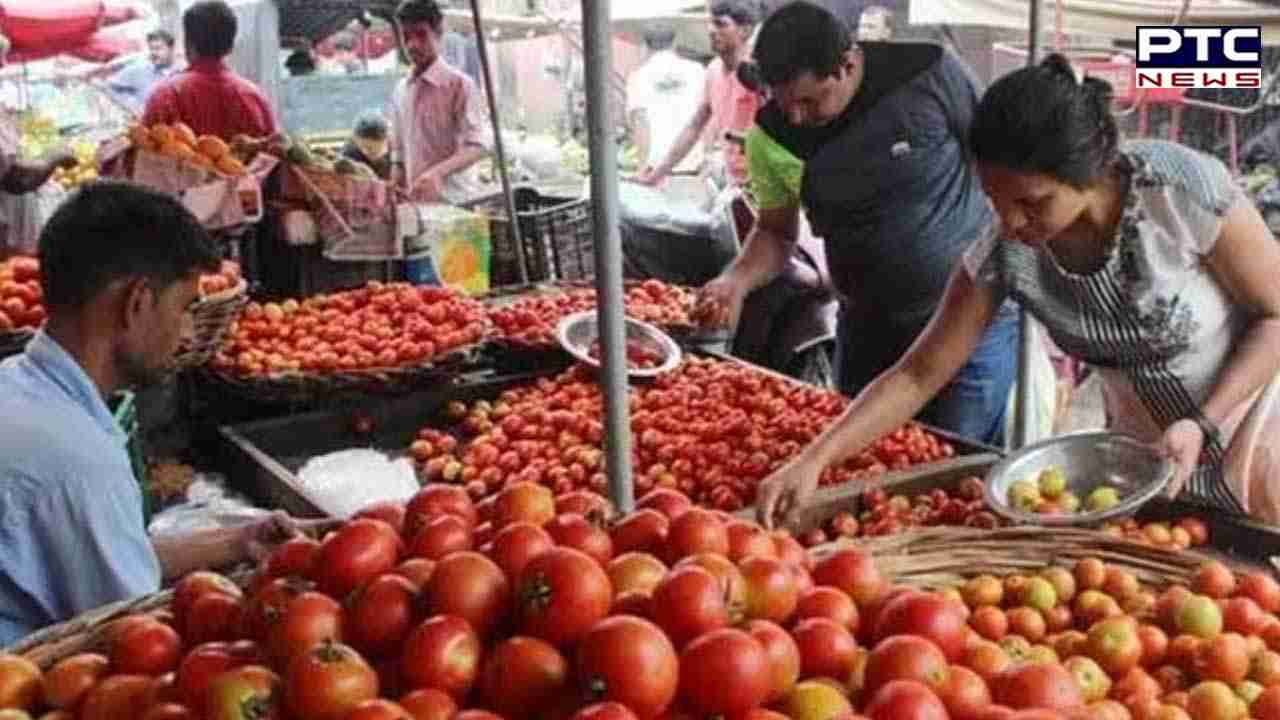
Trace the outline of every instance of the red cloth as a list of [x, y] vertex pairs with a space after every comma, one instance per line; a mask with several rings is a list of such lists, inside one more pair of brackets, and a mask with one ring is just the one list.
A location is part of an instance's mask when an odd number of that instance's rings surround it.
[[228, 68], [221, 60], [200, 59], [191, 63], [188, 69], [163, 81], [155, 87], [147, 101], [142, 120], [148, 126], [159, 123], [184, 122], [198, 135], [208, 134], [227, 139], [241, 133], [256, 137], [271, 135], [277, 130], [276, 119], [267, 99], [260, 89]]

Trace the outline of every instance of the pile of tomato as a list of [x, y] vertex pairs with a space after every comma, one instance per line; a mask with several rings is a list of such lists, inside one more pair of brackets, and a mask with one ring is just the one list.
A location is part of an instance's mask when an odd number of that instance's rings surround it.
[[[597, 303], [595, 288], [575, 288], [521, 299], [513, 303], [491, 307], [489, 317], [504, 338], [532, 346], [551, 346], [556, 343], [555, 329], [561, 319], [573, 313], [594, 310]], [[664, 327], [682, 327], [691, 325], [690, 315], [694, 302], [693, 294], [687, 289], [655, 280], [647, 280], [629, 288], [626, 293], [625, 308], [628, 317]]]
[[[625, 346], [625, 357], [628, 368], [632, 370], [643, 369], [653, 369], [661, 366], [666, 359], [660, 350], [656, 349], [650, 344], [634, 339], [627, 339]], [[600, 343], [596, 340], [588, 350], [588, 356], [600, 363], [602, 356], [602, 349]]]
[[228, 260], [224, 260], [218, 273], [202, 274], [199, 283], [199, 289], [202, 296], [213, 296], [236, 287], [241, 283], [242, 277], [241, 269], [238, 263]]
[[400, 368], [425, 364], [458, 349], [478, 343], [487, 336], [488, 326], [483, 305], [453, 290], [432, 286], [415, 286], [405, 283], [371, 282], [359, 289], [314, 296], [301, 301], [291, 299], [278, 303], [250, 303], [230, 331], [228, 339], [212, 361], [215, 369], [242, 376], [257, 376], [291, 372], [322, 373]]
[[36, 258], [27, 256], [16, 256], [0, 263], [0, 332], [18, 329], [34, 329], [43, 325], [46, 315], [43, 299], [43, 291], [40, 281], [40, 271], [39, 262]]
[[[632, 390], [630, 402], [635, 489], [641, 494], [655, 487], [674, 488], [690, 496], [697, 504], [731, 512], [754, 504], [758, 482], [795, 455], [842, 412], [848, 401], [843, 396], [762, 372], [739, 363], [696, 357], [686, 359], [678, 368]], [[584, 488], [603, 493], [606, 489], [603, 450], [603, 399], [596, 382], [588, 369], [579, 367], [502, 393], [495, 401], [480, 401], [469, 406], [457, 401], [448, 407], [455, 434], [428, 427], [421, 430], [409, 453], [423, 466], [425, 479], [461, 483], [477, 499], [498, 491], [510, 477], [546, 485], [558, 493]], [[884, 472], [953, 456], [954, 447], [917, 425], [910, 424], [880, 439], [864, 452], [824, 471], [820, 483], [827, 485], [858, 481]]]

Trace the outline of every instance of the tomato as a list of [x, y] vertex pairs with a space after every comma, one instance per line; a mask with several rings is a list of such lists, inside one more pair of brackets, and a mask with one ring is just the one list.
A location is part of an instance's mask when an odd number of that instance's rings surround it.
[[728, 557], [735, 562], [740, 562], [746, 558], [754, 556], [769, 558], [777, 558], [777, 551], [773, 540], [765, 530], [755, 523], [740, 520], [736, 520], [726, 524], [726, 530], [729, 540], [729, 548]]
[[612, 528], [611, 535], [614, 551], [619, 554], [636, 551], [636, 552], [659, 553], [665, 544], [669, 528], [669, 521], [667, 516], [654, 509], [640, 509], [626, 516]]
[[482, 647], [480, 639], [465, 618], [447, 615], [436, 615], [426, 620], [411, 631], [402, 648], [401, 661], [401, 675], [407, 686], [413, 688], [438, 688], [459, 699], [464, 698], [476, 680], [480, 667]]
[[799, 649], [802, 662], [802, 677], [819, 677], [846, 678], [852, 669], [857, 651], [857, 644], [851, 633], [844, 627], [829, 618], [807, 618], [799, 622], [792, 630], [792, 635]]
[[222, 673], [245, 664], [232, 655], [228, 644], [219, 642], [212, 642], [197, 646], [182, 659], [176, 674], [176, 700], [191, 707], [202, 708], [206, 706], [206, 692], [212, 680]]
[[492, 522], [495, 527], [501, 529], [512, 523], [525, 522], [541, 527], [555, 516], [555, 498], [550, 489], [533, 482], [518, 482], [508, 486], [499, 493], [494, 501]]
[[451, 720], [458, 710], [456, 703], [447, 693], [433, 688], [425, 688], [412, 691], [400, 698], [399, 704], [412, 716], [413, 720]]
[[293, 576], [302, 577], [310, 577], [313, 573], [320, 545], [316, 540], [303, 536], [289, 539], [274, 549], [264, 560], [260, 567], [266, 575], [273, 578]]
[[345, 720], [414, 720], [414, 716], [399, 704], [382, 698], [366, 700], [357, 705], [345, 716]]
[[1243, 637], [1235, 633], [1224, 633], [1201, 644], [1196, 661], [1197, 674], [1204, 680], [1217, 680], [1233, 686], [1245, 679], [1249, 671], [1250, 661], [1247, 643]]
[[343, 614], [341, 606], [331, 598], [321, 593], [307, 591], [294, 596], [278, 620], [272, 624], [267, 636], [268, 653], [277, 667], [286, 668], [294, 657], [325, 641], [340, 642], [343, 638]]
[[689, 564], [672, 569], [653, 591], [651, 606], [653, 619], [671, 639], [677, 648], [681, 648], [689, 641], [707, 632], [725, 627], [729, 622], [730, 616], [725, 597], [725, 589], [708, 570], [699, 565]]
[[671, 521], [664, 549], [667, 562], [674, 563], [685, 557], [705, 553], [727, 555], [729, 550], [728, 534], [723, 522], [711, 512], [700, 508], [691, 508]]
[[373, 657], [382, 657], [398, 649], [412, 627], [419, 590], [411, 581], [397, 574], [389, 573], [378, 577], [352, 595], [347, 602], [347, 638], [352, 646]]
[[[44, 702], [55, 709], [75, 710], [86, 693], [107, 674], [109, 667], [108, 657], [95, 653], [79, 653], [59, 661], [43, 674], [42, 685]], [[10, 668], [0, 669], [0, 677], [9, 682], [20, 679], [21, 673], [16, 673], [14, 677], [10, 677]], [[3, 707], [28, 707], [30, 705], [20, 702], [13, 704], [3, 701]], [[0, 691], [0, 698], [7, 694]]]
[[521, 574], [516, 589], [516, 619], [522, 632], [561, 647], [573, 645], [585, 635], [593, 625], [608, 614], [613, 594], [609, 577], [596, 561], [582, 552], [568, 548], [556, 547], [536, 557], [527, 564]]
[[151, 706], [142, 716], [142, 720], [198, 720], [199, 716], [189, 708], [183, 705], [176, 703], [161, 703]]
[[1211, 560], [1203, 563], [1197, 570], [1192, 579], [1191, 588], [1193, 592], [1217, 599], [1229, 597], [1234, 592], [1236, 581], [1234, 574], [1223, 562]]
[[433, 483], [426, 486], [412, 497], [406, 506], [403, 533], [405, 537], [413, 537], [434, 518], [440, 515], [454, 515], [462, 519], [471, 529], [479, 523], [474, 504], [464, 489], [458, 486], [440, 483]]
[[594, 559], [603, 567], [613, 558], [613, 545], [609, 534], [580, 515], [567, 513], [558, 515], [545, 524], [544, 528], [551, 536], [557, 545], [580, 550]]
[[436, 562], [422, 558], [409, 558], [396, 567], [392, 572], [407, 579], [420, 591], [427, 585], [435, 568]]
[[186, 621], [185, 641], [192, 645], [214, 641], [230, 641], [238, 639], [243, 636], [246, 624], [246, 605], [243, 598], [216, 593], [206, 593], [197, 599], [192, 606]]
[[691, 709], [704, 715], [720, 715], [729, 716], [745, 712], [762, 704], [773, 691], [772, 665], [762, 645], [750, 635], [740, 630], [725, 628], [709, 632], [693, 640], [683, 651], [679, 659], [680, 676], [679, 687], [681, 696]]
[[389, 524], [398, 534], [403, 531], [406, 513], [405, 504], [397, 501], [386, 500], [372, 503], [353, 515], [351, 519], [367, 518], [381, 520]]
[[494, 538], [492, 548], [487, 554], [502, 570], [507, 578], [517, 578], [530, 560], [555, 546], [555, 542], [543, 528], [528, 522], [514, 522], [499, 530]]
[[746, 617], [770, 620], [777, 622], [785, 622], [793, 615], [798, 602], [798, 594], [795, 577], [783, 562], [775, 558], [760, 556], [752, 556], [742, 560], [739, 566], [746, 587]]
[[1035, 708], [1062, 710], [1069, 709], [1083, 704], [1082, 692], [1071, 673], [1062, 665], [1055, 663], [1028, 663], [1010, 668], [995, 678], [991, 684], [992, 693], [996, 701], [1014, 709]]
[[772, 702], [785, 698], [799, 680], [802, 661], [800, 649], [793, 637], [780, 626], [767, 620], [751, 620], [742, 627], [760, 643], [769, 659], [771, 669], [772, 689], [767, 701]]
[[968, 632], [964, 606], [937, 593], [905, 593], [885, 604], [879, 614], [875, 627], [875, 638], [879, 640], [895, 635], [917, 635], [930, 640], [942, 651], [949, 661], [958, 661], [964, 650]]
[[555, 499], [555, 510], [557, 514], [564, 514], [568, 513], [581, 515], [592, 521], [599, 520], [606, 520], [612, 511], [609, 501], [599, 494], [585, 490], [577, 490], [560, 496]]
[[812, 573], [814, 582], [818, 585], [826, 585], [834, 587], [848, 594], [862, 610], [874, 602], [887, 590], [888, 582], [879, 571], [870, 556], [858, 550], [848, 548], [837, 551], [826, 557], [815, 566]]
[[897, 635], [882, 640], [871, 650], [866, 662], [864, 685], [868, 696], [873, 695], [883, 686], [894, 680], [908, 680], [922, 683], [931, 688], [940, 688], [945, 683], [948, 664], [940, 649], [928, 639], [909, 635]]
[[374, 578], [392, 569], [398, 562], [403, 549], [399, 536], [391, 526], [383, 521], [370, 519], [351, 520], [321, 544], [315, 568], [315, 579], [321, 590], [335, 597], [343, 597]]
[[931, 689], [922, 683], [908, 680], [896, 680], [890, 682], [875, 692], [865, 709], [865, 713], [870, 720], [948, 720], [949, 716], [943, 703]]
[[454, 716], [453, 720], [507, 720], [498, 715], [485, 710], [473, 709], [467, 709], [459, 712]]
[[209, 684], [206, 694], [204, 720], [278, 720], [282, 714], [280, 704], [283, 692], [281, 680], [275, 673], [261, 666], [249, 665], [224, 672], [214, 677]]
[[637, 501], [636, 510], [653, 509], [665, 516], [669, 520], [673, 520], [691, 509], [693, 505], [687, 496], [677, 491], [666, 488], [658, 488], [647, 493]]
[[154, 619], [147, 618], [123, 629], [115, 638], [111, 645], [110, 660], [113, 672], [126, 674], [159, 675], [176, 669], [181, 656], [181, 639], [174, 629]]
[[550, 706], [563, 692], [569, 681], [569, 664], [554, 646], [535, 638], [513, 637], [497, 645], [485, 659], [479, 682], [479, 694], [489, 708], [506, 717], [518, 717], [524, 715], [535, 715]]
[[492, 560], [478, 553], [467, 551], [450, 554], [438, 562], [423, 595], [426, 605], [434, 613], [455, 615], [466, 620], [481, 637], [486, 637], [507, 618], [511, 608], [511, 591], [509, 583], [502, 570]]
[[1241, 575], [1236, 589], [1239, 596], [1249, 598], [1259, 606], [1265, 613], [1273, 613], [1280, 612], [1280, 584], [1267, 573], [1262, 571], [1251, 571]]
[[454, 552], [469, 550], [473, 548], [477, 540], [471, 528], [467, 526], [465, 520], [455, 515], [440, 515], [431, 520], [412, 537], [407, 548], [407, 554], [412, 558], [420, 558], [436, 560]]
[[299, 595], [309, 590], [314, 584], [295, 578], [277, 578], [268, 582], [253, 594], [245, 611], [245, 629], [250, 637], [265, 641], [272, 626], [281, 618], [291, 601]]
[[625, 593], [635, 591], [650, 594], [667, 574], [668, 568], [659, 560], [650, 554], [639, 552], [630, 552], [614, 557], [606, 569], [614, 591], [615, 599]]
[[571, 720], [638, 720], [637, 716], [627, 707], [615, 702], [604, 702], [590, 705], [579, 710], [571, 716]]
[[[120, 674], [108, 676], [92, 688], [84, 697], [78, 713], [79, 720], [134, 720], [139, 714], [152, 696], [155, 682], [154, 678], [143, 675], [129, 674]], [[224, 720], [221, 718], [211, 718], [211, 720]]]
[[971, 669], [956, 664], [948, 669], [946, 682], [937, 691], [939, 698], [943, 702], [952, 718], [962, 719], [974, 716], [982, 708], [991, 704], [991, 693], [985, 681]]
[[196, 571], [186, 575], [174, 585], [170, 608], [174, 615], [176, 629], [185, 634], [187, 617], [197, 599], [207, 593], [218, 593], [237, 598], [242, 597], [243, 593], [235, 583], [221, 574], [209, 571]]
[[593, 701], [612, 701], [620, 703], [632, 710], [640, 720], [647, 720], [660, 716], [675, 698], [679, 679], [679, 661], [674, 646], [656, 625], [644, 619], [626, 615], [607, 618], [595, 625], [582, 640], [577, 653], [577, 675], [587, 696]]
[[379, 689], [378, 675], [357, 652], [348, 646], [336, 643], [323, 643], [296, 657], [290, 663], [285, 681], [286, 705], [292, 716], [314, 720], [343, 720], [348, 712], [363, 702], [377, 697]]

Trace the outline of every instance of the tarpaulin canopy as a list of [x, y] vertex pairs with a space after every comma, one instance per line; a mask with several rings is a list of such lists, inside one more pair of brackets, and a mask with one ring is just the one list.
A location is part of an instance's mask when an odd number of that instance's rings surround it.
[[[1136, 26], [1169, 24], [1177, 17], [1184, 4], [1182, 0], [1059, 0], [1061, 4], [1062, 28], [1066, 34], [1094, 35], [1108, 38], [1134, 40]], [[910, 0], [908, 21], [914, 24], [952, 25], [981, 25], [1026, 30], [1028, 22], [1028, 3], [1024, 0]], [[1265, 44], [1280, 44], [1280, 7], [1276, 3], [1246, 2], [1242, 0], [1191, 0], [1182, 25], [1261, 25]], [[1055, 27], [1057, 9], [1054, 0], [1041, 2], [1041, 28], [1048, 30]]]
[[154, 23], [155, 15], [148, 5], [138, 0], [0, 0], [0, 31], [10, 40], [11, 46], [9, 59], [14, 62], [37, 60], [63, 54], [73, 54], [88, 60], [103, 61], [141, 48], [146, 29]]

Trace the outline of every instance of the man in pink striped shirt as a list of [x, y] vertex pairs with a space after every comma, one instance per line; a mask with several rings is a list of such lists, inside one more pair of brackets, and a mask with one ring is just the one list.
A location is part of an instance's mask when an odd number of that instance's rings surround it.
[[436, 0], [405, 0], [396, 11], [403, 34], [403, 42], [413, 66], [411, 74], [396, 84], [387, 115], [391, 120], [395, 166], [394, 181], [406, 187], [413, 199], [424, 202], [461, 200], [471, 193], [468, 169], [490, 153], [493, 141], [490, 126], [484, 115], [485, 106], [473, 81], [443, 59], [443, 15]]

